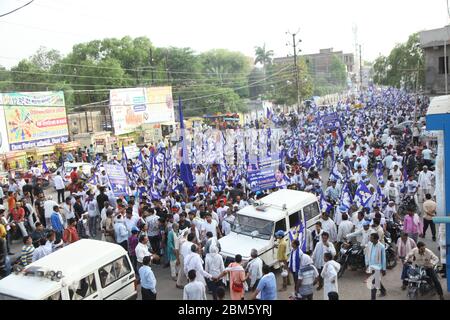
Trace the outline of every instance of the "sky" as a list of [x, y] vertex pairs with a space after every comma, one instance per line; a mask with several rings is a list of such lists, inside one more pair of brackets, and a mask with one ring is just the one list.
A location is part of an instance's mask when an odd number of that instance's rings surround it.
[[[35, 0], [32, 4], [0, 19], [0, 64], [8, 68], [29, 57], [41, 46], [57, 50], [66, 55], [74, 44], [104, 38], [129, 36], [133, 37], [147, 36], [156, 47], [190, 47], [199, 53], [216, 48], [223, 48], [244, 53], [249, 57], [254, 57], [254, 47], [266, 44], [266, 48], [274, 51], [276, 57], [292, 54], [292, 46], [285, 45], [293, 39], [286, 32], [298, 32], [297, 38], [302, 40], [299, 46], [303, 53], [314, 53], [324, 48], [353, 53], [355, 40], [353, 29], [357, 25], [357, 43], [362, 45], [362, 58], [371, 62], [380, 55], [387, 55], [397, 43], [405, 42], [410, 34], [418, 31], [443, 27], [450, 22], [446, 0], [313, 0], [159, 0]], [[0, 0], [0, 15], [28, 2], [30, 0]]]

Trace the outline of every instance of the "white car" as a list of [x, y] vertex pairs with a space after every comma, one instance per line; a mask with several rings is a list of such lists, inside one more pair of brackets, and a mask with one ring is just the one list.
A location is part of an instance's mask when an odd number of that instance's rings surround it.
[[[278, 230], [282, 230], [285, 238], [289, 237], [289, 233], [299, 235], [300, 248], [306, 240], [306, 229], [299, 234], [300, 224], [305, 226], [309, 229], [314, 228], [315, 223], [320, 217], [320, 211], [317, 197], [311, 193], [286, 189], [282, 189], [262, 198], [254, 205], [249, 205], [238, 211], [237, 216], [232, 226], [231, 232], [226, 236], [219, 239], [221, 250], [220, 254], [228, 262], [234, 261], [235, 254], [241, 254], [244, 263], [248, 262], [251, 258], [250, 254], [252, 249], [256, 249], [260, 257], [266, 264], [275, 268], [279, 267], [275, 234]], [[287, 248], [288, 252], [291, 250]]]

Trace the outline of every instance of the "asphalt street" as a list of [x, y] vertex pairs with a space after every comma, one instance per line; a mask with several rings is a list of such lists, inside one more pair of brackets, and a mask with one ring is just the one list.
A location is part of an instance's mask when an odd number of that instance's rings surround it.
[[[370, 290], [368, 289], [365, 281], [368, 276], [362, 270], [354, 271], [347, 269], [342, 277], [338, 281], [339, 295], [341, 300], [366, 300], [370, 299]], [[161, 300], [181, 300], [183, 296], [183, 290], [176, 288], [175, 283], [170, 276], [170, 269], [159, 265], [153, 265], [152, 268], [155, 274], [157, 281], [157, 298]], [[381, 300], [408, 300], [406, 291], [401, 291], [401, 283], [400, 276], [402, 268], [400, 261], [395, 268], [387, 271], [386, 275], [382, 280], [383, 285], [387, 288], [387, 296], [378, 298]], [[426, 246], [434, 252], [439, 258], [438, 243], [432, 241], [430, 232], [429, 230], [426, 239], [420, 239], [425, 242]], [[285, 292], [278, 292], [278, 300], [287, 300], [294, 290], [293, 285], [290, 285]], [[13, 257], [19, 256], [22, 245], [19, 240], [13, 242], [12, 251], [17, 254]], [[450, 299], [450, 295], [447, 291], [446, 279], [440, 279], [444, 292], [445, 300]], [[314, 299], [319, 300], [323, 300], [323, 290], [314, 292]], [[282, 285], [282, 280], [279, 272], [275, 272], [279, 289]], [[418, 299], [438, 299], [438, 295], [426, 295]], [[54, 189], [50, 188], [46, 190], [46, 195], [51, 194], [56, 200], [56, 192], [51, 191]], [[326, 181], [329, 173], [325, 170], [321, 173], [324, 180]], [[230, 297], [228, 287], [225, 292], [227, 292], [226, 298]], [[212, 295], [207, 295], [207, 299], [212, 299]], [[373, 176], [372, 183], [376, 182]], [[248, 292], [245, 298], [249, 298]], [[138, 298], [140, 300], [140, 293]]]

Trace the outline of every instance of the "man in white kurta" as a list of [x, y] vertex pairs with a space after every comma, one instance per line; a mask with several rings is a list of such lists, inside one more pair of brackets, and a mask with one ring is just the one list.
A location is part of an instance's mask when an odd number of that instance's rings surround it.
[[333, 260], [331, 253], [325, 253], [324, 256], [325, 263], [321, 272], [321, 276], [324, 280], [324, 300], [329, 300], [328, 295], [329, 292], [334, 292], [338, 293], [338, 272], [340, 269], [340, 264]]
[[204, 284], [206, 286], [205, 276], [206, 277], [211, 280], [212, 276], [203, 269], [203, 261], [199, 254], [197, 253], [198, 249], [197, 245], [193, 244], [191, 248], [191, 252], [184, 260], [184, 271], [186, 275], [191, 270], [195, 270], [196, 272], [196, 278], [195, 280], [200, 282]]
[[[329, 240], [329, 236], [327, 232], [323, 232], [321, 236], [321, 241], [318, 242], [315, 248], [311, 257], [313, 259], [314, 265], [319, 271], [320, 274], [325, 263], [324, 258], [324, 254], [327, 253], [331, 253], [332, 257], [336, 256], [336, 251], [334, 245]], [[323, 279], [319, 277], [319, 285], [318, 289], [322, 288], [323, 286]]]
[[323, 231], [328, 233], [329, 234], [329, 238], [331, 242], [335, 242], [337, 239], [337, 230], [335, 222], [329, 217], [327, 213], [323, 212], [321, 218], [318, 220], [322, 222], [322, 227]]

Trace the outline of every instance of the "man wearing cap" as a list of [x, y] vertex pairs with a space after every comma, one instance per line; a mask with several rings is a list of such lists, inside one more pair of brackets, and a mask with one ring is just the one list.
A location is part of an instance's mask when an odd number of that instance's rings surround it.
[[[284, 231], [282, 230], [278, 230], [275, 234], [276, 239], [278, 239], [278, 243], [275, 245], [278, 249], [277, 252], [277, 259], [280, 264], [282, 264], [287, 267], [287, 263], [288, 259], [287, 254], [287, 243], [288, 239], [284, 237]], [[290, 279], [288, 274], [286, 285], [290, 285]], [[285, 284], [283, 282], [283, 290], [287, 289], [286, 288]]]
[[138, 272], [137, 262], [136, 249], [137, 246], [139, 242], [138, 236], [139, 232], [139, 230], [135, 225], [131, 230], [131, 236], [129, 236], [128, 241], [128, 252], [135, 272]]
[[355, 230], [355, 232], [347, 234], [345, 238], [351, 240], [352, 238], [356, 238], [356, 241], [360, 244], [362, 248], [365, 248], [370, 240], [370, 235], [374, 232], [370, 227], [371, 223], [370, 220], [364, 220], [363, 224], [361, 225], [364, 226], [360, 229]]

